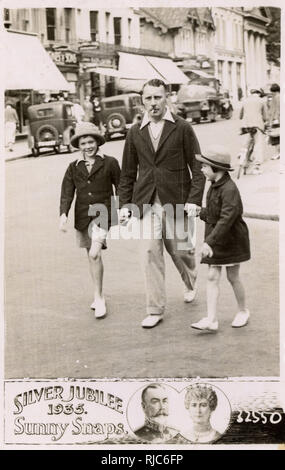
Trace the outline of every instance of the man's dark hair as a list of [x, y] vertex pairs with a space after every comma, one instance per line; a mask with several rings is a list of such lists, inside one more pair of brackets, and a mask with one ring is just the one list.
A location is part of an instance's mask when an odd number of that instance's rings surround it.
[[280, 92], [280, 87], [277, 83], [273, 83], [270, 88], [270, 91], [273, 92]]
[[150, 85], [148, 86], [158, 87], [163, 86], [166, 92], [166, 85], [164, 81], [160, 79], [152, 79], [143, 84], [142, 91], [142, 93], [145, 87], [145, 86]]

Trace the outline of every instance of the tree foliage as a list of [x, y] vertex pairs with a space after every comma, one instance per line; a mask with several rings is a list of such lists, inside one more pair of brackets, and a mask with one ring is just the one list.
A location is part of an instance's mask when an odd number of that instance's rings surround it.
[[268, 34], [267, 39], [267, 44], [266, 48], [267, 56], [267, 60], [276, 64], [276, 65], [280, 65], [280, 47], [281, 39], [280, 26], [281, 8], [276, 8], [271, 7], [269, 8], [271, 15], [272, 19], [267, 29]]

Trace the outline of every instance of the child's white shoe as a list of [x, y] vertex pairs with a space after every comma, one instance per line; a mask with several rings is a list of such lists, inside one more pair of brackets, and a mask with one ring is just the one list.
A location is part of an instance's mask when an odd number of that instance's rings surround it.
[[237, 328], [245, 326], [248, 322], [250, 315], [249, 310], [247, 309], [244, 311], [238, 312], [235, 317], [231, 325], [232, 327]]
[[95, 300], [94, 301], [91, 306], [91, 310], [95, 310], [95, 317], [97, 318], [101, 318], [105, 317], [107, 312], [106, 307], [105, 299], [104, 298]]
[[191, 324], [191, 327], [195, 329], [202, 330], [213, 331], [217, 331], [218, 329], [218, 321], [213, 322], [208, 319], [208, 317], [203, 317], [199, 322]]

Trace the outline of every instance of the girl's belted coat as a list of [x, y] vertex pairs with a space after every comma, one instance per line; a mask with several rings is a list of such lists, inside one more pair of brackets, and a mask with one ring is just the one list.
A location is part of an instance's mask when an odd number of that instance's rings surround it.
[[207, 194], [206, 203], [206, 208], [201, 208], [200, 217], [206, 223], [204, 240], [213, 249], [213, 257], [209, 257], [203, 258], [201, 262], [211, 265], [233, 264], [242, 262], [250, 259], [250, 246], [248, 228], [242, 217], [243, 211], [243, 207], [239, 191], [236, 185], [230, 177], [229, 173], [226, 172], [221, 179], [216, 182], [212, 182]]

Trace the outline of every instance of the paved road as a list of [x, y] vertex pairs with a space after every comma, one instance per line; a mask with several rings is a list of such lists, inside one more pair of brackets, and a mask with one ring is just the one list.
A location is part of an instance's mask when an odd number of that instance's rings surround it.
[[[190, 323], [199, 319], [206, 312], [205, 287], [207, 266], [200, 266], [198, 297], [192, 305], [185, 305], [182, 300], [183, 286], [170, 259], [166, 257], [168, 305], [164, 322], [152, 330], [141, 329], [140, 323], [145, 314], [143, 282], [138, 259], [138, 241], [110, 240], [104, 256], [105, 272], [105, 294], [108, 304], [109, 314], [104, 320], [95, 320], [89, 307], [92, 300], [92, 289], [85, 252], [76, 248], [72, 216], [67, 234], [58, 233], [58, 205], [61, 179], [67, 165], [77, 155], [61, 154], [10, 162], [6, 166], [6, 355], [6, 378], [29, 377], [43, 378], [62, 377], [134, 377], [177, 377], [272, 376], [279, 375], [279, 370], [278, 223], [267, 221], [248, 219], [252, 248], [252, 260], [242, 266], [242, 271], [247, 290], [248, 304], [252, 314], [250, 324], [244, 329], [231, 329], [230, 324], [236, 311], [234, 299], [224, 275], [220, 300], [220, 331], [216, 334], [199, 333], [190, 328]], [[195, 126], [200, 139], [207, 135], [207, 139], [226, 138], [236, 152], [234, 121]], [[120, 158], [123, 141], [107, 143], [105, 151]], [[202, 241], [203, 224], [198, 224], [198, 247]]]

